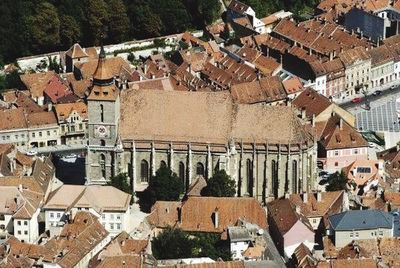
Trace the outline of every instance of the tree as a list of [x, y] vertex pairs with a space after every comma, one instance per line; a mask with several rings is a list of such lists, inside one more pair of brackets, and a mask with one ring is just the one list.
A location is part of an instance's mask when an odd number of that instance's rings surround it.
[[206, 187], [202, 189], [201, 194], [203, 196], [227, 197], [232, 197], [235, 195], [236, 191], [236, 186], [235, 181], [231, 179], [229, 175], [227, 175], [225, 170], [218, 170], [214, 175], [214, 176], [209, 179]]
[[166, 166], [161, 166], [156, 172], [155, 176], [151, 178], [149, 185], [149, 189], [154, 196], [156, 200], [169, 201], [178, 201], [180, 195], [183, 191], [184, 186], [180, 178]]
[[151, 244], [153, 256], [157, 259], [169, 259], [188, 258], [192, 257], [194, 245], [194, 241], [190, 238], [188, 234], [180, 229], [167, 228], [156, 237], [152, 240]]
[[122, 41], [126, 38], [130, 26], [130, 22], [128, 17], [126, 8], [122, 0], [107, 0], [108, 8], [109, 12], [110, 11], [109, 15], [108, 34], [108, 40], [111, 42], [118, 43]]
[[341, 173], [337, 172], [331, 175], [330, 174], [329, 180], [328, 178], [329, 183], [326, 187], [326, 191], [335, 191], [346, 190], [347, 188], [348, 179], [342, 171]]
[[106, 31], [106, 27], [108, 23], [109, 19], [108, 7], [104, 0], [85, 0], [85, 11], [84, 9], [85, 17], [85, 21], [86, 27], [85, 29], [86, 43], [98, 45], [103, 38], [103, 36]]
[[59, 45], [60, 41], [60, 21], [58, 15], [57, 10], [51, 3], [45, 2], [41, 2], [35, 9], [35, 14], [29, 17], [30, 31], [32, 42], [32, 46], [35, 51], [39, 52], [43, 50], [47, 51], [55, 48]]
[[112, 186], [122, 191], [131, 195], [132, 195], [132, 197], [130, 202], [132, 205], [133, 201], [133, 189], [128, 181], [128, 175], [125, 173], [121, 173], [116, 176], [111, 177], [109, 181], [108, 180], [107, 185]]
[[20, 79], [20, 75], [18, 71], [19, 70], [15, 70], [10, 73], [6, 74], [0, 74], [0, 90], [5, 89], [18, 88], [22, 88], [22, 82]]
[[221, 9], [221, 4], [219, 0], [197, 0], [197, 6], [198, 12], [201, 16], [204, 21], [205, 25], [210, 24], [219, 18]]
[[74, 17], [67, 15], [61, 15], [60, 20], [61, 23], [60, 36], [61, 43], [64, 48], [68, 48], [72, 46], [74, 43], [79, 41], [81, 36], [81, 32], [80, 27], [78, 23]]
[[160, 18], [157, 14], [152, 11], [149, 5], [145, 4], [139, 5], [141, 4], [131, 4], [129, 8], [130, 19], [132, 23], [132, 33], [135, 37], [139, 38], [143, 38], [156, 37], [161, 35], [161, 31], [162, 23]]

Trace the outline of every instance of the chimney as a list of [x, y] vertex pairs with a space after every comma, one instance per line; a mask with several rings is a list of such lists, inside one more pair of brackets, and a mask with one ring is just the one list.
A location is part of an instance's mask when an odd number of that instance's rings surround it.
[[322, 195], [321, 191], [317, 191], [317, 202], [321, 202], [322, 200]]
[[49, 101], [48, 106], [47, 108], [50, 113], [52, 110], [52, 102], [50, 102]]
[[144, 74], [147, 74], [148, 67], [146, 63], [144, 63]]
[[308, 202], [308, 193], [307, 192], [303, 192], [302, 198], [303, 196], [303, 202], [306, 203]]
[[301, 113], [301, 118], [304, 119], [306, 118], [306, 109], [303, 107], [302, 106]]
[[300, 206], [296, 205], [295, 208], [295, 210], [297, 214], [301, 214], [301, 211]]
[[315, 114], [313, 114], [312, 117], [311, 121], [312, 125], [312, 127], [315, 127]]
[[214, 211], [214, 221], [215, 229], [218, 229], [219, 227], [219, 214], [217, 206]]
[[23, 192], [23, 188], [22, 184], [19, 184], [18, 186], [18, 190], [21, 192]]
[[290, 196], [288, 192], [285, 192], [285, 199], [289, 199], [289, 195]]
[[343, 120], [341, 117], [339, 121], [339, 127], [341, 131], [343, 128]]

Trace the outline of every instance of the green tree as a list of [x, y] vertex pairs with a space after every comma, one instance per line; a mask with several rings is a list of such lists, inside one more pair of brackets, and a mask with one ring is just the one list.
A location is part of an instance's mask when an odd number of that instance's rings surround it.
[[149, 185], [149, 189], [156, 200], [169, 201], [178, 201], [180, 195], [183, 191], [184, 186], [181, 180], [176, 173], [172, 172], [168, 167], [162, 166], [156, 172], [155, 176], [151, 178]]
[[58, 15], [57, 10], [51, 3], [45, 2], [40, 2], [35, 9], [35, 14], [29, 17], [30, 32], [31, 36], [32, 45], [33, 49], [37, 52], [44, 51], [42, 50], [48, 51], [54, 49], [59, 45], [60, 41], [60, 21]]
[[67, 15], [61, 15], [60, 20], [61, 24], [60, 33], [60, 37], [61, 43], [63, 48], [67, 48], [71, 47], [74, 43], [80, 41], [81, 34], [81, 30], [79, 25], [75, 18], [71, 16]]
[[205, 25], [210, 24], [216, 20], [220, 17], [221, 5], [220, 1], [218, 0], [197, 0], [197, 6], [198, 12], [201, 16], [204, 21]]
[[108, 180], [107, 185], [109, 185], [119, 189], [120, 190], [129, 194], [132, 194], [133, 192], [132, 188], [129, 183], [128, 180], [128, 175], [125, 173], [121, 173], [116, 176], [111, 177], [109, 181]]
[[235, 181], [231, 179], [229, 175], [227, 175], [225, 170], [218, 170], [208, 181], [206, 187], [202, 189], [201, 194], [203, 196], [227, 197], [232, 197], [234, 196], [236, 192], [236, 188]]
[[328, 178], [329, 183], [326, 187], [326, 191], [335, 191], [346, 190], [347, 188], [348, 179], [343, 172], [337, 172], [331, 175], [330, 174], [329, 180]]
[[180, 229], [167, 228], [156, 237], [152, 240], [151, 244], [153, 256], [157, 259], [167, 259], [188, 258], [192, 257], [194, 246], [194, 241], [190, 238], [188, 234]]
[[221, 235], [213, 233], [192, 233], [190, 234], [196, 237], [194, 244], [194, 253], [195, 253], [193, 257], [208, 257], [212, 259], [216, 260], [220, 258], [226, 261], [230, 260], [231, 256], [229, 248], [229, 242], [221, 240]]
[[139, 38], [143, 38], [156, 37], [161, 35], [162, 22], [158, 14], [154, 13], [151, 9], [149, 5], [145, 4], [139, 5], [134, 4], [130, 5], [128, 10], [130, 15], [130, 19], [132, 23], [132, 33], [135, 37]]
[[0, 90], [7, 89], [17, 88], [22, 88], [22, 82], [20, 79], [19, 72], [16, 70], [12, 72], [4, 75], [1, 75], [0, 73]]
[[101, 41], [106, 30], [106, 26], [108, 25], [109, 18], [108, 7], [104, 0], [85, 0], [84, 10], [85, 16], [85, 26], [86, 24], [85, 32], [86, 42], [91, 43], [95, 45], [99, 45]]
[[127, 10], [122, 0], [109, 0], [107, 1], [109, 13], [108, 34], [108, 40], [111, 42], [118, 43], [124, 40], [127, 36], [128, 30], [129, 32], [130, 23], [129, 19], [127, 15]]
[[162, 31], [162, 34], [170, 34], [175, 33], [182, 32], [188, 29], [191, 24], [191, 18], [189, 13], [184, 5], [182, 0], [155, 0], [150, 2], [152, 11], [158, 14], [160, 18], [162, 23], [161, 27]]

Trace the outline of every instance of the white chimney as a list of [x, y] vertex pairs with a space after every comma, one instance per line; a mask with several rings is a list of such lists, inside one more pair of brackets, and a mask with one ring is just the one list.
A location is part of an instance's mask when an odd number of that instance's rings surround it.
[[301, 211], [300, 206], [296, 205], [295, 208], [295, 210], [297, 214], [301, 214]]
[[214, 221], [215, 229], [218, 229], [219, 227], [219, 215], [218, 208], [215, 208], [214, 213]]
[[321, 202], [322, 200], [322, 195], [321, 191], [317, 191], [317, 202]]
[[303, 194], [303, 202], [306, 203], [308, 202], [308, 194], [309, 193], [305, 192]]

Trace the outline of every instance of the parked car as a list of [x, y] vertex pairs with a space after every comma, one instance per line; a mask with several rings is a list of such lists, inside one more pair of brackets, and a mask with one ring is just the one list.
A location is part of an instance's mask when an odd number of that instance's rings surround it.
[[393, 85], [389, 88], [392, 90], [396, 88], [396, 87], [397, 86]]
[[26, 151], [26, 155], [30, 156], [34, 156], [38, 154], [39, 153], [35, 150], [31, 150], [27, 152]]
[[376, 91], [372, 93], [372, 95], [377, 96], [381, 95], [382, 93], [382, 91], [380, 90], [376, 90]]
[[350, 101], [353, 103], [358, 103], [362, 102], [362, 98], [358, 97], [354, 98]]

